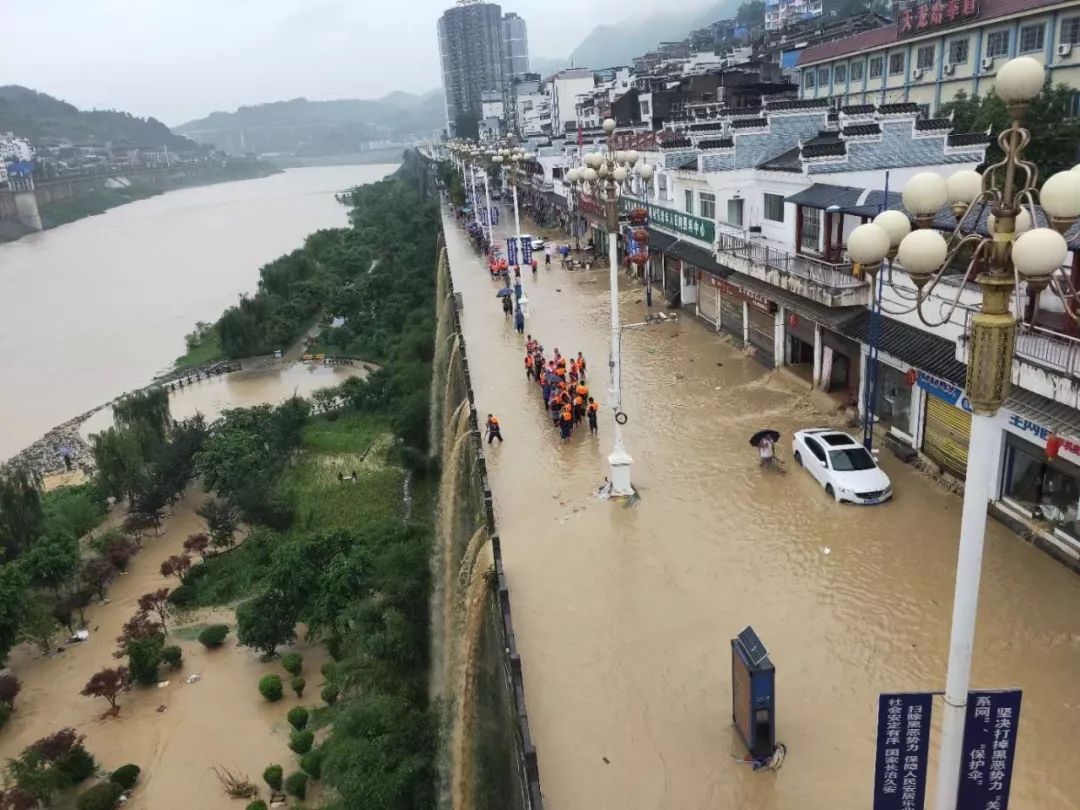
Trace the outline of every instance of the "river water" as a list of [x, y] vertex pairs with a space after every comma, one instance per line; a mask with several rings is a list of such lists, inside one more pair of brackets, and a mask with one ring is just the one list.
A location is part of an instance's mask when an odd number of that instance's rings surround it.
[[[537, 386], [524, 380], [523, 340], [504, 319], [487, 272], [449, 216], [445, 223], [454, 282], [464, 301], [463, 323], [478, 411], [498, 414], [505, 440], [487, 451], [544, 800], [551, 810], [716, 810], [832, 810], [871, 806], [878, 693], [943, 690], [961, 505], [959, 498], [883, 452], [882, 461], [897, 491], [894, 501], [877, 507], [838, 506], [800, 469], [762, 474], [747, 438], [760, 427], [778, 428], [789, 459], [791, 430], [830, 423], [803, 389], [762, 367], [692, 318], [625, 332], [623, 351], [627, 443], [642, 501], [629, 507], [592, 497], [606, 471], [612, 424], [605, 409], [597, 440], [580, 430], [563, 446], [541, 406]], [[1021, 687], [1024, 699], [1010, 809], [1080, 810], [1075, 730], [1080, 727], [1080, 578], [990, 520], [988, 530], [972, 687]], [[524, 281], [532, 307], [526, 331], [567, 355], [585, 352], [593, 392], [607, 388], [608, 272], [567, 272], [554, 267]], [[778, 738], [789, 750], [781, 770], [755, 772], [735, 759], [744, 753], [731, 724], [730, 639], [751, 623], [776, 663]], [[645, 320], [641, 290], [626, 280], [620, 298], [624, 323]], [[935, 708], [934, 741], [939, 733], [940, 703]]]
[[184, 337], [198, 321], [213, 321], [241, 293], [255, 290], [261, 265], [296, 248], [316, 229], [346, 225], [348, 210], [334, 199], [334, 192], [381, 179], [395, 168], [389, 164], [292, 169], [272, 177], [178, 190], [0, 246], [0, 378], [4, 394], [0, 399], [0, 461], [10, 456], [58, 424], [134, 388], [141, 387], [184, 351]]

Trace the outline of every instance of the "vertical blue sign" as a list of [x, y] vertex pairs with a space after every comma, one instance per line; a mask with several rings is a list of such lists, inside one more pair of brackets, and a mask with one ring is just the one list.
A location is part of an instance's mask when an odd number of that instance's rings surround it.
[[1020, 690], [969, 692], [963, 744], [963, 756], [957, 806], [958, 810], [1007, 810], [1017, 735], [1022, 694]]
[[880, 694], [879, 706], [873, 810], [923, 810], [928, 763], [929, 738], [933, 696], [927, 693]]
[[516, 237], [509, 237], [507, 240], [507, 260], [509, 265], [514, 266], [518, 264], [518, 241]]
[[531, 237], [522, 237], [521, 240], [522, 264], [528, 265], [531, 264], [532, 258], [532, 250]]
[[496, 226], [499, 222], [499, 210], [497, 206], [491, 206], [490, 211], [490, 216], [491, 224]]

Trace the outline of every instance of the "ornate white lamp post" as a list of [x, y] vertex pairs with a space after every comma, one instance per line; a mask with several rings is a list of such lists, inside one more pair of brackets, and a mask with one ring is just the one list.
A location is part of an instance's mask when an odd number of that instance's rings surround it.
[[[935, 804], [936, 810], [955, 810], [961, 774], [963, 740], [977, 610], [987, 506], [991, 492], [992, 449], [998, 427], [994, 418], [1009, 392], [1017, 319], [1010, 306], [1021, 281], [1037, 296], [1049, 286], [1063, 301], [1070, 316], [1079, 321], [1077, 294], [1060, 270], [1069, 249], [1062, 235], [1080, 214], [1080, 167], [1050, 177], [1039, 191], [1036, 166], [1023, 157], [1032, 135], [1021, 123], [1028, 104], [1045, 85], [1045, 69], [1029, 56], [1008, 61], [996, 75], [994, 90], [1009, 107], [1013, 124], [997, 138], [1005, 157], [981, 174], [962, 170], [945, 179], [929, 171], [915, 175], [903, 190], [904, 207], [913, 215], [915, 231], [903, 212], [886, 211], [851, 234], [848, 247], [852, 258], [874, 272], [886, 257], [890, 285], [894, 257], [907, 272], [916, 290], [896, 290], [927, 325], [935, 327], [950, 320], [965, 285], [960, 284], [942, 319], [930, 323], [922, 310], [961, 249], [972, 251], [966, 273], [981, 269], [975, 281], [982, 290], [981, 307], [972, 320], [965, 388], [973, 409], [955, 588], [941, 749]], [[991, 205], [990, 237], [975, 232], [966, 217], [976, 205]], [[958, 223], [948, 239], [931, 227], [936, 213], [949, 204]], [[1036, 198], [1052, 227], [1034, 227]]]

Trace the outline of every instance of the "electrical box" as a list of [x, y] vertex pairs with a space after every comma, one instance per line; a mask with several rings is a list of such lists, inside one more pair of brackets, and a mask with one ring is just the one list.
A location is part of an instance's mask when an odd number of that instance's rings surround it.
[[775, 720], [775, 668], [769, 658], [767, 650], [753, 629], [749, 626], [731, 640], [732, 656], [732, 704], [733, 720], [736, 730], [754, 759], [762, 759], [771, 757], [776, 747]]

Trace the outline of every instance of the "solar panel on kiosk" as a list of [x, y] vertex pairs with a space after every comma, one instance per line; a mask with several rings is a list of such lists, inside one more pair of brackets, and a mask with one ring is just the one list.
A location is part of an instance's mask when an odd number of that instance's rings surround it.
[[756, 666], [768, 656], [768, 651], [755, 632], [752, 627], [748, 626], [737, 635], [737, 639], [752, 666]]

